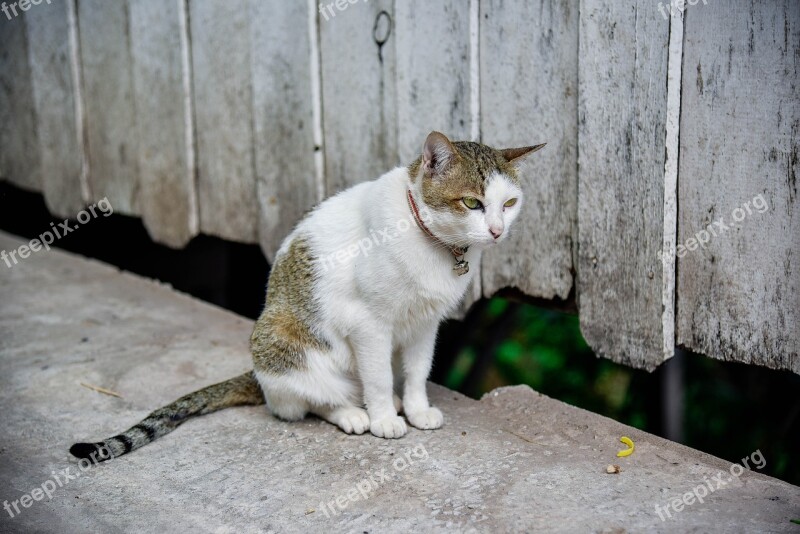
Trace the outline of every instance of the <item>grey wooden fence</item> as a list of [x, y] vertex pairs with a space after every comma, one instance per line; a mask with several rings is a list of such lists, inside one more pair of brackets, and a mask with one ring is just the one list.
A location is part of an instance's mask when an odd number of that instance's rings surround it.
[[86, 203], [107, 197], [118, 212], [140, 216], [155, 241], [180, 248], [199, 232], [261, 245], [269, 259], [302, 212], [327, 195], [413, 159], [429, 129], [498, 146], [549, 142], [525, 168], [526, 207], [513, 243], [486, 256], [471, 300], [510, 286], [538, 299], [576, 299], [585, 338], [600, 355], [650, 370], [672, 355], [676, 344], [714, 357], [800, 371], [800, 213], [797, 202], [800, 36], [800, 3], [796, 0], [697, 0], [680, 10], [666, 2], [623, 0], [361, 0], [318, 3], [310, 0], [45, 0], [14, 16], [0, 15], [0, 176], [24, 188], [42, 192], [53, 214], [72, 216]]

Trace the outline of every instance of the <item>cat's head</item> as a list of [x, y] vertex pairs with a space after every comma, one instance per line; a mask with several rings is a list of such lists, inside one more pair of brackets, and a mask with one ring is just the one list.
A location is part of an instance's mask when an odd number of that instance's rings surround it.
[[523, 197], [516, 165], [526, 156], [542, 148], [544, 144], [519, 148], [498, 150], [475, 142], [452, 142], [444, 135], [438, 132], [431, 132], [426, 139], [421, 156], [409, 168], [412, 192], [415, 199], [426, 207], [425, 225], [440, 239], [451, 246], [486, 248], [502, 241], [507, 237], [510, 227], [520, 211]]

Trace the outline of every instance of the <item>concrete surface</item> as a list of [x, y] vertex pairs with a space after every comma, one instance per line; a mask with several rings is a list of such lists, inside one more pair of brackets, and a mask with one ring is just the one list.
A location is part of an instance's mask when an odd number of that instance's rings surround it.
[[[800, 532], [790, 519], [800, 517], [800, 489], [752, 470], [731, 478], [729, 463], [543, 396], [526, 387], [501, 388], [476, 401], [432, 384], [432, 399], [445, 413], [445, 427], [437, 431], [411, 430], [404, 439], [392, 441], [366, 436], [349, 436], [314, 418], [292, 424], [277, 421], [262, 407], [231, 409], [189, 422], [161, 440], [121, 458], [82, 471], [67, 451], [73, 441], [106, 437], [131, 425], [155, 408], [187, 392], [240, 373], [249, 367], [247, 344], [252, 322], [104, 264], [57, 251], [42, 251], [9, 268], [0, 262], [0, 503], [40, 496], [14, 516], [0, 509], [0, 531], [5, 532], [504, 532], [541, 530], [567, 532], [681, 531], [699, 532], [718, 531]], [[711, 481], [722, 472], [724, 486], [662, 521], [654, 508]], [[628, 458], [616, 458], [621, 435], [631, 436], [637, 448]], [[0, 232], [0, 251], [16, 249], [23, 241]], [[81, 382], [117, 391], [123, 398], [105, 395], [80, 386]], [[606, 474], [607, 464], [620, 464], [622, 473]], [[50, 489], [51, 498], [33, 489]]]

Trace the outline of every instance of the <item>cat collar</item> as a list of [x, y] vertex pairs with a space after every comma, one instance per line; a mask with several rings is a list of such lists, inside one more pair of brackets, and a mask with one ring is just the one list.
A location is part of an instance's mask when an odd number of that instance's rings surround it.
[[409, 207], [419, 228], [433, 240], [438, 244], [444, 247], [451, 252], [456, 261], [452, 269], [460, 276], [469, 272], [469, 263], [463, 258], [470, 247], [465, 247], [461, 248], [452, 246], [446, 243], [432, 233], [425, 225], [420, 216], [418, 208], [414, 200], [410, 190], [407, 190], [407, 198]]

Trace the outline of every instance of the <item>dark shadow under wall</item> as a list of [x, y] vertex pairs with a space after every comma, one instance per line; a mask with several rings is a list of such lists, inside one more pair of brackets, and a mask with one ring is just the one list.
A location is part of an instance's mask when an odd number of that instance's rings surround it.
[[[177, 250], [152, 242], [140, 219], [114, 214], [106, 217], [98, 210], [98, 216], [55, 242], [53, 246], [114, 265], [124, 270], [167, 283], [178, 290], [250, 318], [257, 318], [264, 304], [269, 267], [263, 254], [258, 246], [241, 244], [203, 235], [197, 236], [183, 249]], [[51, 228], [51, 222], [57, 226], [64, 220], [50, 215], [40, 194], [29, 193], [0, 181], [0, 229], [32, 240]], [[4, 263], [0, 263], [0, 268], [7, 268]]]

